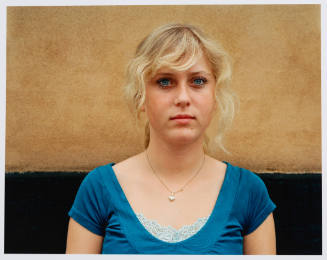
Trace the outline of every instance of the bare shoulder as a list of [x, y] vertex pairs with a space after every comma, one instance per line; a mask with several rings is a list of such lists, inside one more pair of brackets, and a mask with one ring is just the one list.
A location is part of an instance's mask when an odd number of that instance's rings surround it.
[[224, 162], [218, 160], [208, 155], [206, 155], [206, 159], [208, 163], [210, 169], [214, 171], [211, 172], [218, 172], [222, 174], [224, 174], [226, 170], [227, 166]]
[[134, 176], [141, 172], [142, 172], [142, 165], [143, 167], [142, 161], [144, 154], [143, 156], [143, 152], [142, 152], [126, 159], [118, 163], [113, 166], [113, 169], [117, 177], [121, 179], [126, 179], [124, 178], [128, 176], [131, 177], [132, 175]]
[[[206, 155], [206, 166], [204, 172], [205, 179], [206, 179], [208, 183], [215, 183], [219, 185], [221, 185], [224, 179], [226, 171], [227, 165], [223, 162], [216, 159], [208, 155]], [[216, 190], [216, 185], [215, 188]]]

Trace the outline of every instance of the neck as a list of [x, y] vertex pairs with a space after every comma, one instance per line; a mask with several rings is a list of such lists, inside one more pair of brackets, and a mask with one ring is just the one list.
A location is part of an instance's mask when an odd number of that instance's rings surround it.
[[151, 165], [156, 173], [163, 178], [168, 181], [170, 180], [177, 183], [182, 182], [186, 179], [194, 175], [199, 168], [202, 164], [204, 159], [203, 142], [203, 138], [200, 139], [191, 144], [183, 145], [171, 145], [158, 139], [151, 138], [149, 145], [147, 149], [147, 154]]

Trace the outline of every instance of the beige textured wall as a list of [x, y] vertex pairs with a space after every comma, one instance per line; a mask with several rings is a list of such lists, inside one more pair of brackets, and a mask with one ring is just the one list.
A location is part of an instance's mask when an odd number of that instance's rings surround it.
[[217, 6], [117, 6], [95, 7], [8, 7], [7, 18], [7, 107], [6, 130], [6, 171], [58, 171], [87, 170], [113, 161], [117, 162], [141, 151], [143, 147], [142, 131], [136, 131], [133, 119], [127, 108], [122, 95], [122, 88], [125, 65], [132, 56], [138, 42], [155, 27], [168, 22], [186, 22], [199, 26], [210, 35], [220, 41], [234, 59], [233, 87], [240, 100], [240, 111], [237, 115], [232, 128], [226, 136], [225, 142], [232, 155], [227, 155], [215, 150], [213, 156], [256, 171], [299, 172], [321, 172], [320, 83], [320, 5], [246, 5]]

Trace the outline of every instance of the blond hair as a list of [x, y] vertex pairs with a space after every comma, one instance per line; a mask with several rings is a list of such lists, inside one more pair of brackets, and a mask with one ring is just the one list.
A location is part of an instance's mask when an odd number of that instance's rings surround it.
[[[232, 122], [235, 108], [234, 95], [229, 86], [231, 78], [231, 65], [230, 58], [221, 45], [208, 38], [202, 31], [193, 25], [179, 24], [167, 24], [156, 29], [141, 41], [136, 50], [135, 57], [128, 63], [126, 74], [125, 95], [131, 109], [135, 114], [138, 119], [140, 117], [141, 109], [145, 101], [145, 94], [146, 92], [145, 83], [147, 79], [155, 74], [157, 70], [164, 66], [180, 71], [184, 71], [194, 65], [199, 55], [204, 54], [212, 66], [212, 70], [216, 81], [215, 96], [219, 109], [218, 132], [215, 138], [218, 145], [223, 151], [227, 152], [222, 143], [222, 139], [223, 135]], [[148, 146], [150, 139], [149, 123], [147, 122], [145, 128], [145, 149]], [[209, 138], [205, 136], [204, 147], [207, 151]]]

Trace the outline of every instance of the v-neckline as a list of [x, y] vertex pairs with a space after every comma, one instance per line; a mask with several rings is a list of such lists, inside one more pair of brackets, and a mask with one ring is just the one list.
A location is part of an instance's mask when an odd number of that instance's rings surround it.
[[[207, 221], [200, 230], [188, 238], [184, 240], [177, 242], [167, 242], [159, 239], [152, 235], [143, 225], [137, 217], [127, 198], [123, 189], [119, 182], [115, 172], [112, 167], [115, 163], [109, 164], [112, 175], [112, 179], [117, 192], [122, 201], [116, 202], [117, 203], [124, 203], [126, 212], [123, 215], [129, 217], [124, 222], [123, 218], [121, 222], [123, 228], [126, 233], [125, 235], [132, 244], [136, 245], [136, 249], [140, 247], [142, 243], [140, 240], [135, 240], [135, 238], [131, 241], [132, 236], [129, 236], [129, 227], [124, 225], [134, 225], [135, 231], [138, 235], [140, 235], [146, 239], [150, 240], [160, 246], [182, 245], [186, 246], [192, 244], [192, 241], [199, 239], [199, 241], [203, 240], [207, 240], [206, 235], [214, 230], [213, 223], [217, 222], [222, 224], [227, 218], [227, 212], [226, 207], [221, 207], [224, 201], [229, 192], [227, 186], [229, 186], [229, 182], [231, 181], [231, 166], [228, 162], [222, 161], [226, 164], [226, 168], [223, 181], [218, 195], [215, 202], [212, 212], [211, 212]], [[129, 219], [130, 223], [126, 224], [126, 223]], [[122, 214], [120, 214], [121, 219], [122, 218]], [[222, 214], [225, 212], [226, 214]], [[206, 247], [210, 245], [204, 246]]]

